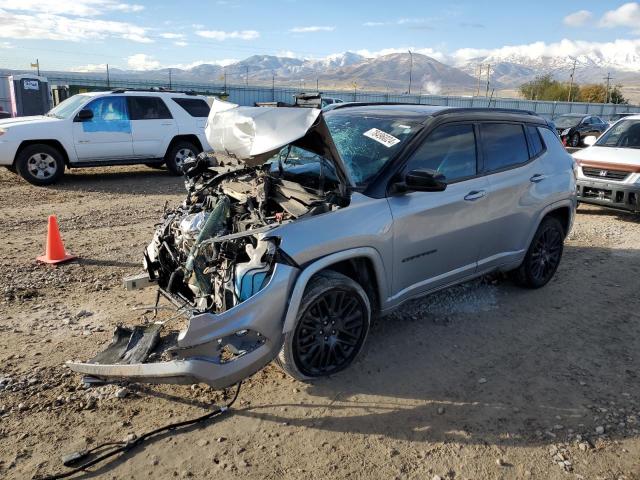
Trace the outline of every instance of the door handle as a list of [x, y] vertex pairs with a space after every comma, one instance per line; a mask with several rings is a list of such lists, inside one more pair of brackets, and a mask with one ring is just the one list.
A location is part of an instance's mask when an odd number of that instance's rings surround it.
[[531, 182], [534, 183], [538, 183], [547, 178], [547, 176], [542, 174], [534, 174], [530, 179]]
[[160, 125], [166, 126], [170, 126], [174, 124], [170, 122], [168, 123], [163, 123]]
[[87, 144], [91, 142], [88, 140], [79, 140], [78, 143], [81, 144]]
[[482, 190], [477, 191], [476, 190], [469, 192], [464, 198], [464, 200], [469, 201], [473, 201], [477, 200], [486, 196], [486, 191]]

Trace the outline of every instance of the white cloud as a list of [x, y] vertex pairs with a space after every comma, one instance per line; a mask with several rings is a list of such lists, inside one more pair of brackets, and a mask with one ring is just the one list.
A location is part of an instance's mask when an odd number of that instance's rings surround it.
[[289, 30], [290, 32], [295, 33], [305, 33], [334, 31], [336, 26], [307, 26], [305, 27], [295, 27]]
[[277, 51], [276, 56], [280, 57], [289, 58], [302, 58], [300, 55], [292, 51], [288, 50], [282, 50], [278, 52]]
[[251, 40], [259, 38], [260, 35], [258, 31], [253, 30], [233, 31], [228, 32], [224, 31], [212, 30], [200, 30], [195, 32], [199, 37], [207, 38], [222, 41], [229, 39]]
[[167, 39], [184, 39], [185, 37], [185, 35], [184, 34], [176, 33], [161, 33], [158, 35], [162, 38]]
[[553, 57], [565, 59], [578, 58], [585, 56], [595, 59], [601, 59], [610, 64], [615, 64], [622, 70], [638, 68], [640, 64], [640, 39], [627, 40], [620, 39], [609, 42], [599, 42], [577, 41], [564, 39], [555, 43], [535, 42], [530, 44], [507, 46], [495, 49], [480, 49], [466, 48], [457, 50], [450, 55], [450, 62], [461, 64], [475, 58], [481, 58], [485, 61], [507, 61], [519, 63], [540, 61], [544, 57]]
[[368, 58], [376, 58], [382, 56], [398, 53], [403, 53], [407, 54], [409, 51], [419, 54], [431, 57], [442, 62], [447, 60], [447, 56], [442, 52], [429, 48], [422, 48], [407, 47], [403, 48], [388, 48], [376, 51], [372, 51], [365, 49], [358, 50], [354, 52]]
[[188, 43], [185, 41], [178, 41], [174, 42], [174, 45], [180, 47], [184, 47], [188, 46]]
[[124, 22], [82, 18], [71, 18], [60, 15], [45, 13], [40, 13], [32, 15], [18, 14], [0, 9], [0, 38], [41, 39], [53, 40], [82, 41], [101, 39], [112, 37], [122, 38], [141, 43], [149, 43], [153, 41], [147, 35], [147, 28]]
[[604, 14], [599, 23], [599, 26], [604, 28], [627, 27], [634, 29], [636, 32], [640, 31], [640, 4], [637, 2], [631, 2], [622, 5], [617, 9], [608, 11]]
[[383, 22], [370, 21], [363, 23], [363, 26], [368, 27], [374, 27], [383, 26], [387, 23]]
[[81, 66], [71, 67], [70, 71], [75, 72], [87, 73], [92, 72], [106, 72], [106, 64], [89, 64]]
[[72, 1], [66, 0], [0, 0], [0, 9], [39, 13], [83, 17], [88, 17], [101, 15], [110, 11], [115, 11], [129, 13], [141, 12], [145, 7], [138, 4], [123, 3], [116, 0], [76, 0]]
[[579, 27], [584, 25], [590, 21], [593, 17], [592, 11], [584, 10], [579, 10], [568, 15], [564, 17], [563, 22], [566, 25], [572, 27]]
[[222, 67], [233, 64], [239, 61], [236, 59], [222, 59], [218, 60], [200, 60], [189, 63], [183, 64], [172, 64], [167, 66], [166, 68], [177, 68], [185, 70], [188, 70], [204, 64], [222, 66]]
[[160, 68], [160, 62], [152, 57], [145, 54], [139, 53], [141, 54], [135, 54], [127, 57], [127, 65], [129, 69], [141, 71], [146, 70], [151, 70]]

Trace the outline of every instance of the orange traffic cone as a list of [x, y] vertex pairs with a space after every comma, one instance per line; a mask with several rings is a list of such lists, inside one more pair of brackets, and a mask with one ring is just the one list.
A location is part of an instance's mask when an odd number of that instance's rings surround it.
[[48, 231], [45, 255], [37, 257], [37, 261], [52, 264], [60, 263], [74, 259], [75, 256], [66, 253], [60, 234], [57, 222], [57, 219], [55, 215], [50, 215], [48, 218]]

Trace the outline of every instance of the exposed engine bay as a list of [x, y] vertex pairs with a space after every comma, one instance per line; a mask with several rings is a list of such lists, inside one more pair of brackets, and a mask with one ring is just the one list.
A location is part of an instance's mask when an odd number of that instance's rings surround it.
[[165, 209], [163, 219], [145, 253], [144, 265], [151, 279], [156, 281], [162, 293], [178, 305], [187, 306], [193, 311], [219, 313], [227, 310], [257, 293], [269, 280], [275, 261], [292, 262], [279, 248], [279, 239], [268, 232], [277, 226], [308, 216], [327, 212], [345, 205], [345, 199], [335, 190], [317, 189], [318, 181], [301, 183], [287, 179], [287, 174], [282, 167], [283, 160], [291, 162], [292, 148], [288, 147], [278, 154], [273, 162], [251, 167], [232, 157], [210, 153], [203, 153], [185, 165], [187, 195], [182, 205], [173, 209]]

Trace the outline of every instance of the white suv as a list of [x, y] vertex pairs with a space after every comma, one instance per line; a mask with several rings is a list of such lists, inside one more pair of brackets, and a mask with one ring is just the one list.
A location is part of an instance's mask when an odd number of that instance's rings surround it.
[[64, 101], [43, 116], [22, 117], [0, 120], [0, 164], [18, 173], [26, 180], [35, 185], [49, 185], [60, 179], [66, 166], [70, 168], [111, 165], [122, 165], [143, 163], [153, 167], [159, 167], [164, 164], [173, 174], [181, 174], [184, 159], [210, 149], [204, 134], [204, 129], [210, 108], [204, 96], [164, 91], [146, 91], [116, 90], [107, 92], [95, 92], [76, 95]]

